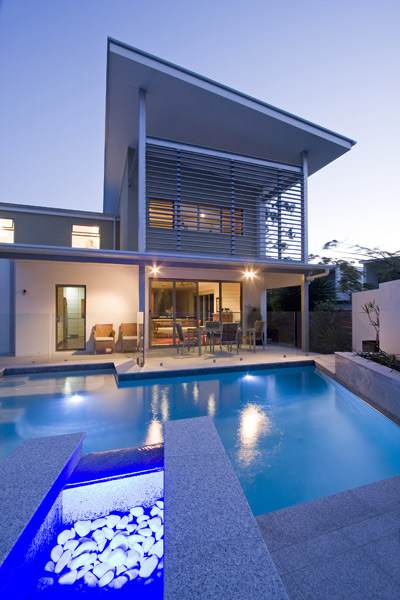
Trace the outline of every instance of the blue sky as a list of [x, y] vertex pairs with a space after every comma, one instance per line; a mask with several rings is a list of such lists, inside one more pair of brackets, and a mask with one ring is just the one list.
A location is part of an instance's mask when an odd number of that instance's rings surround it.
[[400, 199], [398, 186], [400, 123], [400, 43], [399, 39], [400, 7], [398, 0], [334, 0], [229, 1], [205, 0], [198, 3], [180, 0], [0, 0], [0, 201], [36, 205], [102, 211], [106, 63], [106, 38], [110, 36], [168, 60], [357, 140], [357, 144], [350, 152], [309, 179], [309, 244], [311, 252], [318, 253], [323, 243], [333, 238], [394, 251], [400, 249], [399, 236]]

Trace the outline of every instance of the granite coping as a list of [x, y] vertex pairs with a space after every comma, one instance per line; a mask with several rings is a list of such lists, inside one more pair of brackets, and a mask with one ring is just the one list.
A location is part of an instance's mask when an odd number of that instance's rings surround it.
[[7, 521], [7, 526], [3, 526], [0, 538], [0, 564], [1, 568], [0, 587], [0, 594], [10, 575], [16, 562], [23, 559], [25, 549], [29, 545], [39, 520], [44, 518], [79, 461], [82, 453], [82, 445], [85, 434], [81, 433], [26, 440], [9, 456], [0, 462], [0, 512], [3, 522]]
[[287, 600], [287, 595], [265, 543], [210, 416], [174, 421], [164, 423], [165, 517], [165, 553], [164, 600], [191, 600], [195, 598], [222, 600]]

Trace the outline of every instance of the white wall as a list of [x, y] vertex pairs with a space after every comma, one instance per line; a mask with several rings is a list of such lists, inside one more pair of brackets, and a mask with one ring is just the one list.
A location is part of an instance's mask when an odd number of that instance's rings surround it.
[[380, 306], [380, 345], [382, 350], [390, 354], [400, 354], [400, 280], [390, 281], [379, 285], [380, 298], [379, 302]]
[[353, 293], [352, 296], [352, 324], [353, 350], [356, 352], [362, 352], [362, 340], [376, 340], [376, 335], [375, 330], [369, 321], [367, 314], [362, 310], [362, 306], [369, 302], [375, 301], [376, 304], [380, 305], [380, 290], [368, 290], [368, 291]]
[[[136, 322], [136, 315], [138, 308], [138, 268], [133, 266], [101, 265], [23, 261], [16, 261], [16, 356], [41, 356], [55, 353], [55, 293], [56, 285], [86, 285], [86, 351], [93, 352], [93, 326], [97, 323], [113, 323], [118, 338], [120, 322]], [[26, 294], [21, 293], [25, 288]]]

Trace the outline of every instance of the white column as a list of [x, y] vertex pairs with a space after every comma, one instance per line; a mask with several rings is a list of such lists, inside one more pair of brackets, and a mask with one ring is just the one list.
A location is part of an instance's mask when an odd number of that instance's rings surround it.
[[306, 279], [307, 275], [303, 275], [301, 285], [301, 325], [302, 347], [302, 352], [309, 352], [309, 283]]
[[146, 252], [146, 91], [143, 89], [139, 89], [139, 103], [138, 126], [138, 248], [139, 252]]
[[302, 261], [308, 263], [308, 152], [302, 152], [301, 155], [302, 159], [303, 179], [303, 201], [302, 224]]

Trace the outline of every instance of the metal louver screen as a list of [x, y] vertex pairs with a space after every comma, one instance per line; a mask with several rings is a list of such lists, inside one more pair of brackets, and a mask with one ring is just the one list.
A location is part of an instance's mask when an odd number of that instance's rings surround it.
[[250, 258], [266, 258], [288, 260], [302, 260], [303, 218], [303, 177], [300, 169], [286, 170], [238, 159], [234, 159], [183, 149], [147, 143], [146, 160], [146, 196], [147, 250], [152, 250], [201, 254], [212, 254]]

